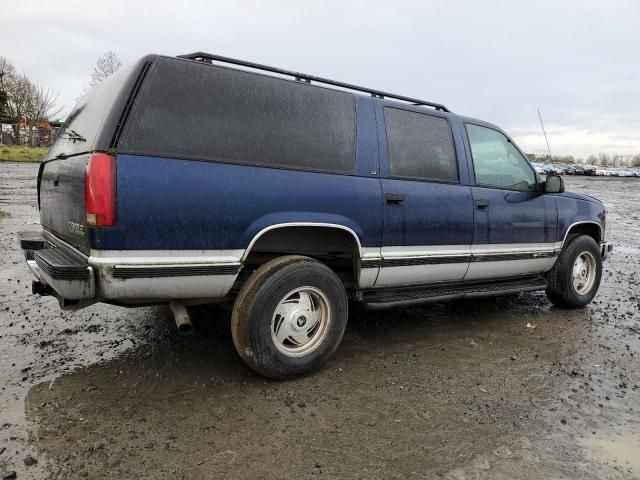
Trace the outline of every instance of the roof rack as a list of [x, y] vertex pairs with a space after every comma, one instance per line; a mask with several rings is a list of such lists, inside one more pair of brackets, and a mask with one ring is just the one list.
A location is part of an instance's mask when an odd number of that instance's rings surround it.
[[380, 98], [386, 98], [408, 102], [417, 106], [427, 106], [443, 112], [451, 112], [448, 108], [441, 104], [413, 98], [397, 95], [382, 91], [376, 90], [306, 74], [286, 70], [278, 68], [246, 61], [202, 52], [196, 52], [189, 54], [176, 56], [180, 58], [209, 63], [217, 62], [233, 64], [245, 67], [279, 74], [294, 77], [296, 81], [307, 83], [313, 82], [335, 86], [351, 90], [368, 93], [373, 97]]

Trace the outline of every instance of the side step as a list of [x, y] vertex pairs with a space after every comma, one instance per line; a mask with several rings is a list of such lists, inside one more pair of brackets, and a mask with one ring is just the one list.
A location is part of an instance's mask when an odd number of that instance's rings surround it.
[[49, 248], [51, 245], [45, 238], [42, 231], [26, 231], [17, 233], [21, 248], [25, 250], [40, 250], [45, 248]]
[[51, 289], [44, 289], [38, 285], [34, 291], [42, 289], [42, 293], [53, 293], [60, 301], [62, 308], [79, 308], [95, 301], [95, 282], [93, 269], [87, 262], [87, 257], [65, 245], [61, 244], [33, 251], [33, 258], [30, 262], [34, 263], [37, 267], [39, 283], [49, 286]]
[[546, 289], [547, 281], [542, 276], [528, 276], [490, 281], [457, 282], [453, 283], [395, 287], [361, 290], [356, 293], [357, 299], [370, 309], [382, 309], [414, 305], [423, 303], [454, 299], [493, 296], [540, 290]]
[[26, 260], [34, 260], [34, 251], [41, 250], [52, 247], [52, 244], [46, 240], [42, 231], [24, 231], [17, 234], [20, 245], [24, 252]]

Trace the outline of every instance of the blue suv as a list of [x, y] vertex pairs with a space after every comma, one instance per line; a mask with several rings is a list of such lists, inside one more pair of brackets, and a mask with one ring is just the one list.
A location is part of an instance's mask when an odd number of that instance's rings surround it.
[[232, 334], [239, 355], [254, 371], [279, 380], [304, 375], [319, 367], [337, 349], [346, 327], [350, 300], [375, 310], [433, 301], [542, 290], [559, 307], [581, 307], [591, 302], [600, 284], [603, 260], [612, 247], [605, 242], [605, 208], [598, 199], [565, 191], [561, 176], [539, 177], [515, 142], [496, 125], [451, 113], [444, 105], [202, 52], [175, 58], [150, 54], [112, 76], [78, 102], [41, 166], [38, 177], [38, 198], [42, 231], [18, 234], [28, 264], [34, 274], [33, 293], [56, 296], [62, 309], [76, 309], [98, 302], [129, 306], [169, 303], [181, 332], [191, 332], [188, 305], [233, 301]]

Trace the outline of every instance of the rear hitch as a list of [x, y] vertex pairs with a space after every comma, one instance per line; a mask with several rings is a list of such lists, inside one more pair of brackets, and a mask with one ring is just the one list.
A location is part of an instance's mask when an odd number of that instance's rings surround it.
[[50, 296], [54, 295], [52, 288], [50, 286], [38, 281], [32, 281], [32, 292], [33, 294], [37, 294], [41, 296]]

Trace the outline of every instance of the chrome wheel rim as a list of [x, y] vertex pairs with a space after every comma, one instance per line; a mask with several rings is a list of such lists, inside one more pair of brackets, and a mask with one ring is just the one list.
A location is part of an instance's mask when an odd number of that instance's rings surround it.
[[326, 338], [331, 320], [331, 308], [327, 296], [319, 289], [309, 286], [304, 286], [293, 290], [283, 297], [276, 307], [271, 321], [271, 336], [276, 349], [281, 353], [289, 357], [301, 357], [309, 354], [318, 348]]
[[582, 252], [575, 260], [572, 271], [572, 281], [575, 292], [580, 295], [584, 295], [590, 292], [594, 285], [597, 272], [597, 264], [594, 256], [589, 252]]

